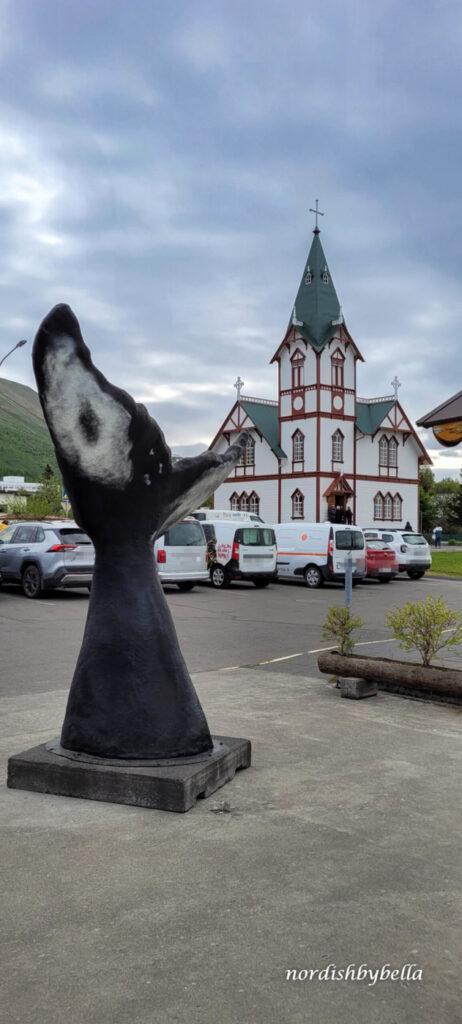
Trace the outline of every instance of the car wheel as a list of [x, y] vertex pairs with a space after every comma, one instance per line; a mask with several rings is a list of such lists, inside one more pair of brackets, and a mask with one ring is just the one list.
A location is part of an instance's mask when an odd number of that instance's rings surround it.
[[185, 592], [190, 591], [194, 588], [195, 584], [193, 582], [189, 582], [185, 581], [177, 584], [179, 590]]
[[424, 571], [409, 571], [408, 569], [407, 573], [410, 579], [415, 580], [422, 578], [425, 575]]
[[390, 582], [391, 577], [379, 577], [379, 583], [384, 584], [386, 584]]
[[304, 580], [307, 587], [312, 588], [318, 588], [322, 585], [323, 581], [322, 574], [317, 566], [311, 564], [305, 571], [304, 576]]
[[269, 584], [270, 581], [267, 579], [257, 579], [259, 578], [253, 580], [254, 584], [257, 589], [261, 589], [266, 588]]
[[229, 585], [229, 579], [228, 575], [223, 567], [219, 565], [216, 565], [212, 568], [210, 576], [212, 585], [216, 588], [219, 589], [227, 588]]
[[40, 597], [41, 591], [41, 576], [38, 567], [34, 565], [29, 565], [23, 572], [21, 581], [23, 591], [26, 597], [33, 599]]

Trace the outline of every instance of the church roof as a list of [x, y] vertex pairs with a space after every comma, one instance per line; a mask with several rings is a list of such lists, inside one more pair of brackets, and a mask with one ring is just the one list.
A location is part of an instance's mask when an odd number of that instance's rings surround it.
[[278, 403], [273, 404], [254, 402], [241, 398], [240, 401], [241, 406], [252, 420], [257, 428], [268, 443], [275, 454], [278, 458], [286, 458], [285, 452], [281, 449], [278, 442], [279, 436]]
[[315, 227], [314, 236], [295, 301], [290, 325], [295, 324], [302, 335], [317, 351], [321, 351], [334, 335], [341, 317], [341, 309], [319, 236], [319, 229]]
[[374, 434], [387, 414], [394, 405], [394, 399], [369, 403], [357, 401], [356, 408], [356, 425], [363, 434]]

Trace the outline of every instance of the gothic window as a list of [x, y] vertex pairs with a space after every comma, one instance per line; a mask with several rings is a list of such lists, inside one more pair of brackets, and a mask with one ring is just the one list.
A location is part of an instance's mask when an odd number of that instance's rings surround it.
[[332, 437], [332, 461], [343, 462], [343, 441], [344, 439], [341, 430], [336, 430]]
[[384, 467], [388, 468], [388, 441], [386, 437], [382, 436], [379, 441], [379, 467]]
[[240, 502], [240, 510], [243, 512], [248, 512], [249, 510], [249, 500], [248, 496], [246, 492], [241, 493]]
[[302, 493], [297, 489], [292, 496], [292, 519], [304, 519], [304, 497]]
[[344, 357], [340, 349], [337, 349], [331, 357], [331, 379], [332, 387], [336, 389], [342, 389], [344, 386]]
[[312, 275], [309, 265], [306, 270], [305, 281], [306, 284], [311, 284], [312, 280]]
[[383, 520], [383, 495], [379, 492], [374, 498], [374, 520]]
[[297, 430], [294, 434], [292, 438], [293, 448], [293, 462], [304, 462], [304, 436], [301, 431]]
[[258, 495], [253, 491], [250, 496], [249, 503], [249, 508], [250, 512], [259, 515], [260, 509], [260, 499]]
[[255, 466], [255, 441], [253, 437], [249, 435], [245, 451], [245, 462], [247, 466]]
[[393, 507], [392, 498], [390, 494], [386, 494], [384, 498], [384, 513], [383, 518], [386, 520], [391, 520], [393, 516]]
[[393, 501], [393, 520], [401, 521], [402, 517], [402, 500], [400, 494], [395, 494]]
[[329, 282], [329, 276], [326, 264], [322, 275], [322, 280], [323, 284], [328, 284]]
[[292, 370], [292, 389], [303, 387], [304, 381], [304, 368], [305, 358], [302, 352], [298, 348], [291, 358]]
[[388, 450], [388, 466], [391, 468], [397, 468], [398, 462], [398, 441], [393, 437], [389, 439]]
[[230, 507], [231, 511], [239, 511], [239, 498], [238, 493], [234, 492], [230, 499]]

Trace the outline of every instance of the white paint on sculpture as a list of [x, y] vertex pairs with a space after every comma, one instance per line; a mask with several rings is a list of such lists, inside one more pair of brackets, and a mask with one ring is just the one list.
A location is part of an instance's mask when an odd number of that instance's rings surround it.
[[93, 481], [103, 482], [122, 489], [130, 482], [133, 472], [129, 431], [131, 416], [124, 406], [101, 388], [97, 381], [77, 356], [74, 339], [64, 334], [47, 354], [43, 365], [48, 387], [44, 390], [47, 416], [52, 430], [59, 438], [62, 449], [69, 462], [77, 464], [81, 472]]

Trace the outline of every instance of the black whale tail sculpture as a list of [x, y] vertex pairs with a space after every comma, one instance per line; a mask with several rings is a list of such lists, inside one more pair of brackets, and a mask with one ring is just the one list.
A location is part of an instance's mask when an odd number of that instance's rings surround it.
[[152, 540], [203, 501], [228, 476], [240, 456], [247, 439], [246, 433], [220, 457], [208, 451], [192, 459], [173, 459], [159, 426], [126, 392], [110, 384], [94, 366], [75, 315], [67, 305], [58, 305], [43, 319], [33, 345], [33, 363], [42, 407], [77, 523], [91, 536], [95, 547], [95, 568], [84, 638], [72, 682], [61, 738], [63, 748], [106, 758], [145, 759], [171, 758], [205, 753], [213, 747], [210, 732], [179, 647], [174, 625], [155, 569]]

